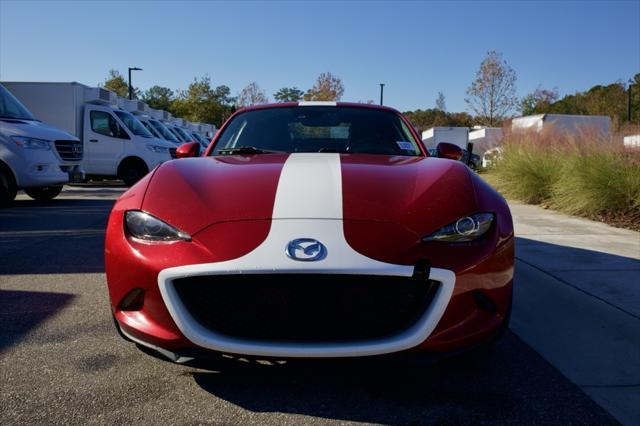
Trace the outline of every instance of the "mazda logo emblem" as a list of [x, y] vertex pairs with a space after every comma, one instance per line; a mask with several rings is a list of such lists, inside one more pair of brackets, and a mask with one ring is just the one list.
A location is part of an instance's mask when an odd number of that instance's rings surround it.
[[286, 247], [285, 252], [288, 257], [294, 260], [301, 261], [318, 261], [324, 259], [327, 254], [327, 248], [320, 242], [311, 238], [298, 238], [300, 239], [295, 239], [289, 242]]

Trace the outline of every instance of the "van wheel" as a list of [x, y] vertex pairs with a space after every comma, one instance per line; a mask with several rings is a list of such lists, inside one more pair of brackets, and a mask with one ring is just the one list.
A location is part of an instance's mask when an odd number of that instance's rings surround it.
[[0, 207], [8, 206], [12, 203], [16, 196], [17, 192], [17, 188], [14, 181], [13, 176], [9, 174], [9, 172], [0, 167]]
[[39, 187], [27, 188], [24, 190], [27, 195], [36, 200], [43, 201], [47, 201], [52, 199], [59, 195], [63, 188], [61, 184], [60, 186], [53, 186]]
[[124, 181], [126, 186], [132, 186], [148, 173], [148, 169], [142, 160], [130, 159], [132, 160], [126, 160], [119, 166], [118, 171], [118, 178]]

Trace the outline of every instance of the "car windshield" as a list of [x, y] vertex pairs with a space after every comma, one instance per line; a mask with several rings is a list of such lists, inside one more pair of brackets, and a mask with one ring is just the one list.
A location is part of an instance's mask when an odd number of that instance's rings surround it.
[[180, 142], [172, 132], [161, 122], [154, 120], [149, 120], [149, 122], [161, 135], [164, 139], [175, 143], [179, 143]]
[[147, 138], [153, 138], [153, 136], [140, 122], [140, 121], [131, 114], [123, 111], [115, 111], [116, 115], [122, 120], [125, 125], [134, 135], [141, 136]]
[[360, 107], [332, 106], [294, 106], [252, 110], [236, 115], [220, 136], [212, 153], [214, 155], [252, 150], [259, 152], [330, 152], [415, 156], [422, 155], [417, 142], [408, 127], [398, 114], [391, 111]]
[[9, 118], [29, 120], [37, 121], [32, 114], [19, 102], [17, 98], [12, 95], [7, 89], [0, 85], [0, 118]]

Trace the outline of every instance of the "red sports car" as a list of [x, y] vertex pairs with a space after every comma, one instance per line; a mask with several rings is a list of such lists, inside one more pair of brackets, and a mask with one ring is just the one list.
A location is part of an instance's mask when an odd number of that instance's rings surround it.
[[405, 352], [429, 354], [452, 353], [494, 340], [506, 327], [510, 313], [514, 259], [514, 239], [511, 214], [505, 200], [458, 159], [462, 153], [456, 145], [440, 144], [437, 158], [429, 157], [411, 124], [396, 110], [380, 106], [325, 102], [304, 102], [257, 106], [238, 111], [223, 126], [202, 156], [196, 143], [183, 145], [178, 151], [179, 159], [161, 164], [117, 200], [109, 219], [105, 249], [108, 286], [115, 323], [125, 338], [154, 349], [178, 363], [208, 352], [267, 357], [354, 357]]

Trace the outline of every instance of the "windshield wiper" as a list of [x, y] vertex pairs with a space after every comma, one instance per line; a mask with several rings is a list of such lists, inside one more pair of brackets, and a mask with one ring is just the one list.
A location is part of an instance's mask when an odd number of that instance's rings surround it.
[[33, 121], [37, 121], [39, 122], [42, 121], [34, 118], [23, 117], [4, 115], [0, 115], [0, 119], [20, 120]]
[[252, 154], [256, 154], [275, 153], [282, 152], [280, 151], [270, 150], [258, 148], [253, 146], [239, 146], [241, 147], [228, 148], [224, 148], [219, 150], [218, 155], [231, 155]]
[[350, 152], [344, 149], [334, 148], [322, 147], [324, 148], [321, 148], [316, 152], [321, 153], [343, 153], [345, 154]]

